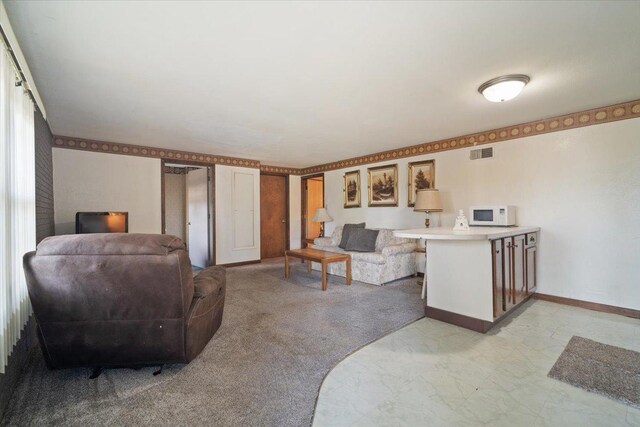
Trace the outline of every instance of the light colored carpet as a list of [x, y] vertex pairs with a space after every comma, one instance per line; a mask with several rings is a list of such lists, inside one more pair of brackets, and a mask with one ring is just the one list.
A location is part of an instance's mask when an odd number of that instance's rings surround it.
[[364, 345], [423, 316], [420, 288], [413, 277], [381, 287], [354, 282], [348, 288], [341, 277], [330, 277], [327, 291], [322, 293], [318, 272], [307, 273], [304, 265], [294, 262], [290, 279], [284, 279], [282, 264], [267, 263], [227, 269], [227, 295], [222, 326], [200, 356], [190, 364], [166, 366], [161, 376], [152, 376], [153, 368], [108, 370], [95, 380], [89, 380], [89, 369], [47, 370], [39, 350], [34, 353], [18, 385], [2, 421], [2, 425], [134, 425], [305, 426], [311, 423], [316, 398], [324, 375], [343, 358]]
[[612, 399], [640, 408], [640, 353], [635, 351], [601, 343], [577, 336], [573, 336], [549, 373], [549, 377], [565, 382], [577, 387], [606, 396]]

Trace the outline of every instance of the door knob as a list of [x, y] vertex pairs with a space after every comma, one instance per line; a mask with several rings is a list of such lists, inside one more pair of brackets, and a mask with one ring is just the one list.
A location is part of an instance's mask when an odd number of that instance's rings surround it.
[[286, 220], [283, 220], [280, 222], [285, 223], [286, 223]]

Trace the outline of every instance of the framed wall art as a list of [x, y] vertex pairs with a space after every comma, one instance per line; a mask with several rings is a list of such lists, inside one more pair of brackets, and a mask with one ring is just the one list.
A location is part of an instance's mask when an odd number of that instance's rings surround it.
[[344, 198], [344, 208], [357, 208], [361, 206], [361, 191], [360, 170], [353, 170], [355, 171], [346, 172], [344, 175], [344, 182], [343, 186]]
[[368, 168], [368, 206], [373, 207], [394, 206], [398, 206], [398, 168], [396, 164]]
[[412, 208], [415, 204], [416, 194], [417, 190], [430, 189], [435, 189], [435, 160], [425, 160], [427, 161], [413, 162], [408, 164], [408, 206]]

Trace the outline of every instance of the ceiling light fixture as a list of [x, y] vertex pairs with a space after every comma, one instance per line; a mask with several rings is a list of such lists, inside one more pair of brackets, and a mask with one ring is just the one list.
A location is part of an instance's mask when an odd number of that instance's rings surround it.
[[516, 97], [530, 80], [530, 79], [527, 75], [519, 74], [511, 74], [513, 75], [508, 75], [497, 77], [486, 82], [481, 85], [478, 90], [488, 101], [495, 102], [502, 102], [510, 100]]

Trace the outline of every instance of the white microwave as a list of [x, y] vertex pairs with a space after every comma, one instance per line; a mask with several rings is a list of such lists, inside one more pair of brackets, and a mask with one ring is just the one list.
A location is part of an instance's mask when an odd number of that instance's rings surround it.
[[477, 206], [471, 207], [471, 212], [469, 224], [479, 226], [514, 226], [516, 223], [515, 206]]

